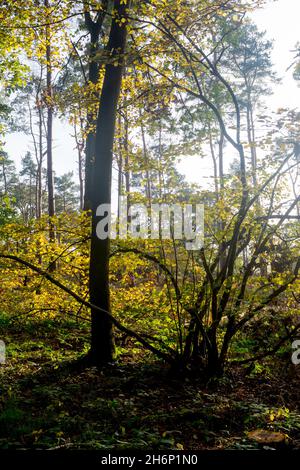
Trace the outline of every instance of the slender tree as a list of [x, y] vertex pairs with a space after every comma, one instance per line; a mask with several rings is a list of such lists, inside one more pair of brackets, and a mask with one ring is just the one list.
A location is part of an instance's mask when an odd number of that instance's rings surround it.
[[[97, 52], [99, 52], [99, 44], [104, 21], [108, 6], [108, 0], [102, 0], [98, 11], [94, 19], [89, 9], [88, 2], [84, 0], [84, 12], [85, 26], [89, 33], [90, 38], [90, 42], [88, 50], [88, 83], [91, 87], [95, 100], [99, 99], [99, 93], [97, 90], [97, 86], [99, 79], [99, 61], [97, 61]], [[92, 178], [95, 159], [96, 123], [95, 113], [90, 108], [87, 115], [87, 127], [86, 150], [85, 173], [85, 186], [84, 207], [85, 211], [91, 209], [92, 202], [92, 197], [91, 193], [92, 187]]]
[[[111, 188], [112, 172], [113, 150], [117, 109], [120, 92], [123, 70], [123, 63], [126, 45], [127, 31], [126, 27], [129, 2], [122, 0], [115, 0], [113, 7], [114, 14], [112, 18], [108, 43], [106, 49], [111, 59], [105, 68], [105, 74], [100, 99], [97, 121], [95, 148], [95, 161], [94, 165], [91, 195], [92, 209], [92, 227], [90, 261], [90, 273], [89, 284], [90, 300], [92, 304], [110, 313], [109, 266], [110, 241], [108, 237], [103, 240], [97, 237], [96, 228], [99, 218], [96, 213], [99, 204], [111, 204]], [[92, 320], [91, 357], [94, 364], [106, 363], [112, 360], [114, 356], [114, 345], [111, 319], [106, 315], [101, 315], [98, 310], [92, 308], [91, 312]]]

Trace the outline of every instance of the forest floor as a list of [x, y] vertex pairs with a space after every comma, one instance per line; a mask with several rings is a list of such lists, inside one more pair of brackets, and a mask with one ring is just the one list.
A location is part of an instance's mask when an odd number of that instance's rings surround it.
[[7, 344], [7, 360], [5, 365], [0, 365], [0, 449], [140, 449], [154, 450], [169, 449], [257, 449], [261, 445], [248, 438], [247, 432], [258, 429], [281, 432], [288, 436], [284, 444], [287, 448], [300, 448], [300, 371], [278, 364], [274, 373], [270, 374], [269, 369], [255, 371], [234, 367], [226, 377], [205, 383], [198, 379], [171, 376], [166, 366], [147, 355], [137, 353], [137, 348], [120, 355], [117, 363], [100, 372], [95, 367], [78, 370], [63, 366], [88, 348], [88, 325], [79, 325], [74, 322], [41, 321], [12, 323], [8, 318], [0, 316], [0, 337]]

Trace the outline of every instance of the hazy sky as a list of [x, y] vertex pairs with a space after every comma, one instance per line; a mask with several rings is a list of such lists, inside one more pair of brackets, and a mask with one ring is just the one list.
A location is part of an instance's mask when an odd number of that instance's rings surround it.
[[[265, 99], [265, 104], [268, 111], [286, 107], [291, 108], [300, 108], [300, 87], [293, 78], [293, 70], [286, 71], [292, 63], [295, 53], [291, 52], [295, 49], [296, 42], [300, 42], [300, 29], [299, 25], [300, 11], [300, 0], [270, 0], [263, 9], [256, 10], [251, 17], [261, 31], [266, 31], [266, 37], [274, 42], [272, 57], [274, 68], [280, 78], [282, 78], [282, 82], [273, 87], [275, 93]], [[211, 158], [200, 159], [196, 156], [185, 158], [179, 165], [179, 170], [186, 175], [187, 179], [192, 182], [199, 183], [199, 176], [202, 185], [211, 182], [212, 178], [208, 176], [212, 174]]]
[[282, 85], [277, 86], [274, 95], [270, 99], [270, 104], [274, 107], [287, 107], [295, 108], [300, 106], [300, 90], [292, 76], [292, 70], [286, 71], [293, 61], [295, 53], [291, 52], [295, 49], [296, 42], [300, 42], [300, 30], [299, 26], [300, 10], [300, 0], [278, 0], [276, 1], [270, 1], [265, 8], [255, 12], [252, 16], [260, 30], [265, 30], [268, 38], [274, 39], [274, 46], [272, 58], [276, 69], [278, 73], [283, 79]]
[[[291, 64], [293, 60], [293, 50], [297, 42], [300, 41], [300, 29], [299, 25], [300, 13], [300, 0], [270, 0], [265, 8], [255, 12], [252, 16], [253, 19], [261, 30], [266, 30], [268, 39], [274, 39], [273, 60], [277, 72], [283, 79], [282, 83], [276, 86], [273, 96], [269, 97], [266, 101], [266, 106], [270, 109], [275, 110], [280, 107], [286, 107], [295, 108], [300, 107], [300, 89], [292, 77], [292, 71], [287, 72], [286, 70]], [[71, 130], [66, 123], [59, 123], [56, 119], [54, 127], [54, 166], [57, 175], [73, 170], [76, 179], [77, 166], [76, 163], [77, 158], [74, 141], [70, 135]], [[18, 166], [21, 158], [27, 150], [31, 150], [30, 138], [19, 134], [14, 134], [6, 137], [6, 149], [11, 157], [15, 159]], [[208, 164], [196, 156], [187, 159], [179, 165], [180, 171], [186, 174], [189, 181], [199, 183], [204, 174], [208, 169]]]

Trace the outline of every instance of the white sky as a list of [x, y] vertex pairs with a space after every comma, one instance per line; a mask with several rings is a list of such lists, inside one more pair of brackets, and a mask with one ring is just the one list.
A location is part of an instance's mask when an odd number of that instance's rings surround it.
[[259, 29], [265, 30], [269, 39], [274, 39], [273, 62], [278, 73], [283, 79], [282, 85], [277, 86], [274, 96], [271, 98], [270, 103], [273, 108], [277, 107], [287, 107], [296, 108], [300, 106], [300, 90], [292, 76], [292, 70], [286, 71], [293, 61], [295, 53], [291, 52], [295, 49], [296, 42], [300, 42], [300, 31], [299, 27], [300, 11], [300, 0], [273, 0], [268, 3], [266, 8], [256, 11], [252, 16]]
[[[274, 39], [273, 60], [276, 71], [283, 79], [281, 84], [275, 87], [273, 96], [266, 99], [266, 106], [271, 110], [275, 110], [281, 107], [300, 108], [300, 89], [292, 76], [292, 70], [286, 71], [293, 61], [293, 50], [300, 39], [300, 29], [299, 25], [300, 15], [300, 0], [270, 0], [266, 7], [251, 15], [260, 30], [266, 30], [268, 39]], [[54, 166], [57, 175], [70, 171], [74, 171], [74, 176], [77, 176], [77, 154], [74, 141], [71, 136], [71, 130], [67, 123], [61, 123], [56, 120], [54, 127]], [[194, 156], [184, 160], [179, 166], [179, 170], [186, 175], [189, 182], [203, 182], [204, 173], [208, 174], [209, 164], [198, 157]], [[31, 147], [30, 138], [21, 134], [13, 134], [6, 137], [6, 149], [9, 154], [16, 161], [18, 168], [22, 157]]]

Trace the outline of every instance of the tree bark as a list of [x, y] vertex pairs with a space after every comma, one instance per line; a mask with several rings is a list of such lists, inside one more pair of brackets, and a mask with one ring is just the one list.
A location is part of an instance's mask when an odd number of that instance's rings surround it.
[[[95, 159], [91, 192], [92, 212], [92, 228], [90, 262], [90, 273], [89, 284], [90, 302], [110, 313], [109, 264], [110, 239], [99, 240], [96, 233], [96, 227], [99, 220], [96, 214], [97, 207], [102, 204], [111, 204], [111, 191], [112, 169], [113, 149], [117, 111], [117, 106], [119, 98], [123, 72], [123, 60], [126, 44], [126, 23], [117, 23], [113, 16], [107, 49], [111, 55], [111, 61], [106, 66], [103, 85], [101, 93], [97, 122], [95, 148]], [[98, 366], [112, 361], [114, 357], [114, 344], [111, 318], [103, 315], [98, 310], [91, 308], [91, 361]], [[127, 6], [120, 0], [115, 0], [113, 8], [117, 18], [126, 18]]]
[[[103, 9], [99, 11], [98, 17], [96, 21], [93, 20], [89, 11], [85, 10], [85, 24], [86, 28], [89, 32], [90, 36], [89, 65], [88, 76], [88, 80], [91, 84], [96, 85], [99, 79], [99, 63], [95, 60], [95, 56], [99, 49], [99, 39], [108, 4], [108, 0], [102, 0], [102, 5]], [[92, 189], [92, 185], [93, 169], [95, 161], [96, 122], [96, 119], [93, 112], [88, 112], [87, 117], [87, 127], [88, 131], [86, 141], [85, 179], [84, 211], [90, 210], [92, 207], [92, 197], [91, 193]], [[98, 93], [95, 92], [95, 99], [99, 98]], [[88, 8], [85, 1], [85, 8]]]
[[[78, 156], [78, 167], [79, 189], [79, 204], [80, 210], [84, 210], [84, 177], [83, 160], [84, 142], [82, 137], [80, 138], [78, 134], [76, 121], [75, 120], [74, 127], [74, 134], [76, 145]], [[79, 111], [79, 120], [81, 123], [81, 117]], [[82, 127], [80, 124], [80, 131], [82, 135]]]
[[[127, 203], [127, 208], [129, 208], [131, 203], [131, 199], [130, 194], [131, 190], [130, 177], [130, 172], [129, 151], [128, 130], [128, 122], [127, 117], [125, 114], [124, 123], [124, 136], [123, 141], [124, 143], [123, 148], [124, 146], [125, 162], [124, 168], [125, 174], [125, 187]], [[130, 217], [128, 217], [128, 221], [127, 222], [129, 227], [130, 220]]]
[[146, 141], [145, 131], [144, 126], [142, 120], [141, 111], [139, 108], [139, 114], [141, 121], [141, 132], [143, 148], [143, 155], [145, 167], [146, 184], [145, 185], [147, 203], [149, 208], [151, 207], [151, 182], [150, 169], [149, 158]]
[[41, 104], [40, 102], [38, 105], [38, 113], [39, 119], [38, 123], [39, 129], [39, 155], [37, 163], [37, 218], [40, 219], [42, 215], [42, 209], [43, 205], [42, 194], [43, 189], [42, 186], [42, 178], [43, 156], [43, 122]]
[[[53, 163], [52, 145], [53, 139], [53, 101], [52, 78], [52, 64], [51, 41], [51, 33], [49, 24], [48, 10], [50, 6], [49, 0], [45, 0], [44, 4], [47, 9], [46, 43], [46, 94], [47, 116], [47, 178], [48, 200], [48, 214], [50, 219], [49, 228], [49, 238], [52, 243], [55, 239], [55, 228], [51, 219], [55, 214], [54, 184]], [[54, 270], [54, 265], [51, 266]]]
[[248, 143], [250, 147], [251, 158], [252, 180], [254, 188], [258, 187], [257, 186], [257, 157], [255, 137], [254, 124], [253, 114], [253, 110], [250, 97], [248, 97], [247, 110], [246, 114], [247, 116], [247, 129]]

